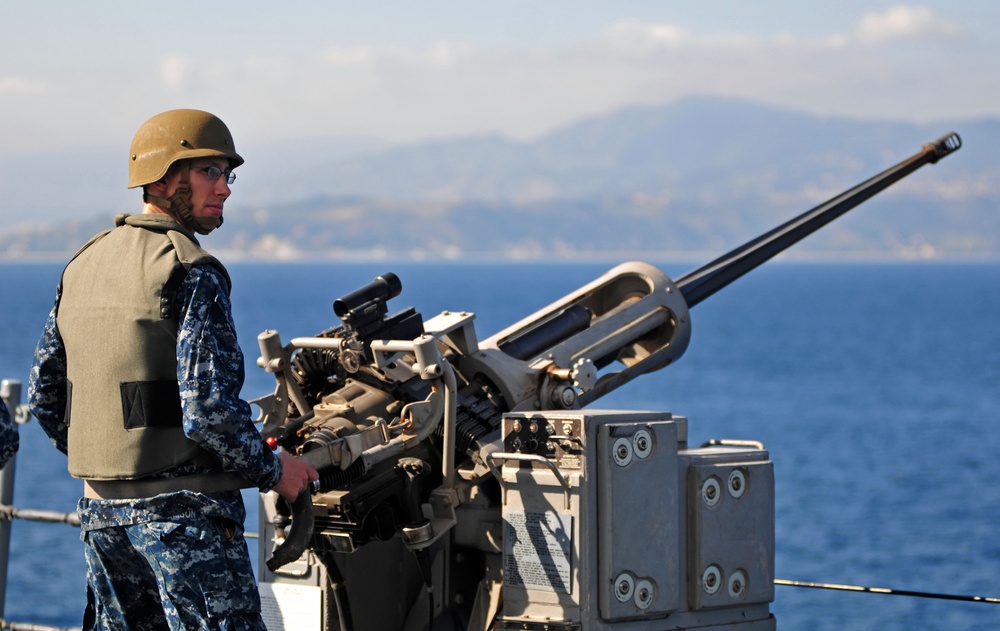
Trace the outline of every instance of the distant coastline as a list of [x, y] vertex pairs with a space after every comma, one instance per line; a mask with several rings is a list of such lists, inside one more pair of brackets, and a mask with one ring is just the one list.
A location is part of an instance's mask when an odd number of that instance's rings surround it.
[[[439, 261], [547, 261], [635, 258], [702, 258], [731, 249], [832, 198], [918, 152], [922, 146], [954, 128], [964, 138], [962, 149], [935, 164], [927, 165], [803, 241], [783, 256], [797, 260], [1000, 260], [1000, 152], [1000, 119], [988, 118], [931, 125], [820, 117], [735, 99], [693, 97], [665, 106], [631, 107], [570, 125], [530, 142], [497, 136], [469, 136], [376, 148], [348, 158], [313, 148], [309, 162], [290, 171], [288, 165], [302, 163], [301, 154], [260, 156], [263, 163], [236, 184], [223, 227], [203, 243], [226, 260]], [[94, 234], [112, 226], [113, 209], [122, 207], [122, 189], [89, 182], [52, 191], [27, 202], [5, 199], [0, 216], [19, 212], [0, 235], [0, 260], [66, 259]], [[78, 156], [46, 156], [45, 171], [72, 173]], [[73, 205], [58, 200], [72, 190]], [[267, 169], [272, 161], [284, 168]]]

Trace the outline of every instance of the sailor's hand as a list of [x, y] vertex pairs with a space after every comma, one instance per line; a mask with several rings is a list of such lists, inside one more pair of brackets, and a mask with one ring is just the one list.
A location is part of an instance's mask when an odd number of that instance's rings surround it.
[[282, 451], [277, 454], [283, 465], [282, 475], [278, 483], [272, 489], [289, 502], [293, 502], [300, 493], [309, 489], [310, 483], [320, 478], [318, 472], [311, 465], [296, 458], [288, 452]]

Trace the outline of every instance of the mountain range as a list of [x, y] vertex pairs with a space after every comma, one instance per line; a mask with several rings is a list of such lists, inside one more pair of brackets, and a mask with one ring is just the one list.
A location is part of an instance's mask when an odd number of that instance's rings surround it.
[[[255, 171], [254, 196], [228, 205], [225, 226], [205, 240], [206, 247], [225, 256], [273, 260], [339, 258], [450, 259], [544, 259], [597, 257], [696, 258], [725, 252], [918, 152], [923, 144], [954, 130], [963, 137], [963, 149], [936, 164], [923, 168], [791, 249], [786, 256], [801, 258], [937, 258], [994, 259], [1000, 256], [1000, 221], [996, 216], [1000, 194], [1000, 120], [993, 118], [926, 124], [816, 116], [751, 102], [713, 97], [689, 97], [664, 106], [635, 106], [576, 122], [528, 142], [492, 135], [437, 139], [400, 145], [353, 142], [351, 151], [324, 150], [323, 143], [275, 148], [266, 168]], [[110, 225], [110, 215], [18, 227], [0, 236], [0, 257], [65, 257], [97, 230]]]

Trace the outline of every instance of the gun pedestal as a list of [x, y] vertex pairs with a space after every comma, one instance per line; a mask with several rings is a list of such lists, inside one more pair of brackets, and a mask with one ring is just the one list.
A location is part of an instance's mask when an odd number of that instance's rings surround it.
[[774, 596], [774, 480], [772, 463], [764, 449], [741, 447], [687, 448], [687, 419], [660, 412], [595, 411], [513, 413], [504, 417], [504, 452], [493, 457], [504, 462], [502, 470], [504, 533], [502, 626], [505, 631], [535, 628], [572, 629], [724, 628], [739, 631], [775, 629], [769, 606]]

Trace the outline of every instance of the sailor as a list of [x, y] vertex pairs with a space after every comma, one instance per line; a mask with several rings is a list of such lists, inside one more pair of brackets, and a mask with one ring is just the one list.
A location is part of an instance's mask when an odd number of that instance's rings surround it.
[[198, 238], [220, 226], [236, 168], [243, 163], [227, 126], [218, 117], [203, 111], [187, 109], [162, 112], [139, 126], [129, 153], [129, 188], [143, 187], [142, 214], [116, 216], [114, 229], [98, 234], [79, 251], [64, 269], [54, 306], [37, 347], [29, 383], [29, 407], [57, 448], [67, 454], [69, 473], [84, 480], [84, 495], [79, 504], [88, 573], [85, 629], [263, 629], [259, 598], [242, 529], [246, 514], [239, 488], [273, 490], [291, 502], [318, 477], [316, 470], [285, 452], [273, 453], [252, 423], [250, 406], [238, 396], [244, 381], [244, 358], [237, 341], [231, 310], [229, 274], [219, 261], [200, 247]]
[[0, 467], [1, 469], [13, 456], [17, 451], [19, 446], [19, 434], [10, 414], [2, 398], [0, 398]]

